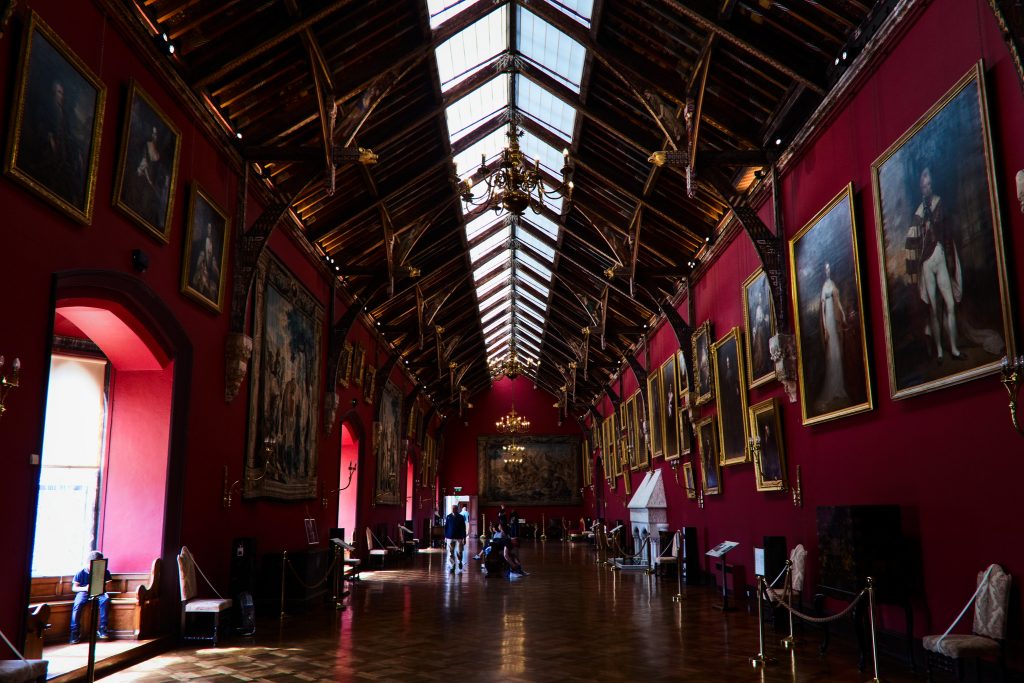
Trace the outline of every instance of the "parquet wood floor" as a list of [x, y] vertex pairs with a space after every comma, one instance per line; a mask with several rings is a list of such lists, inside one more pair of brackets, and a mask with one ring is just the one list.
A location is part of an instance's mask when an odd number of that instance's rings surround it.
[[[279, 621], [263, 613], [256, 638], [227, 640], [219, 649], [178, 649], [105, 679], [111, 683], [171, 681], [248, 681], [281, 683], [295, 681], [526, 681], [530, 682], [579, 681], [851, 682], [871, 680], [870, 672], [857, 672], [855, 647], [835, 638], [826, 657], [818, 656], [818, 631], [808, 630], [791, 656], [778, 645], [779, 635], [767, 630], [767, 653], [780, 661], [762, 671], [753, 670], [747, 659], [757, 653], [757, 618], [742, 608], [725, 614], [711, 607], [719, 598], [710, 587], [687, 588], [682, 604], [671, 601], [677, 586], [672, 581], [610, 571], [596, 565], [591, 548], [556, 542], [543, 544], [525, 541], [521, 554], [530, 576], [509, 579], [484, 576], [472, 559], [464, 573], [447, 574], [441, 554], [421, 555], [410, 568], [364, 573], [342, 612], [325, 611]], [[882, 659], [882, 678], [890, 683], [921, 680], [907, 671], [905, 664]]]

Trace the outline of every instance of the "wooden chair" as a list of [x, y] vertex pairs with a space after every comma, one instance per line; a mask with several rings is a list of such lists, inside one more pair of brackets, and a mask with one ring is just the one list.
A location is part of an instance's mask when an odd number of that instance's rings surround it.
[[[798, 544], [791, 550], [789, 558], [791, 564], [790, 571], [790, 579], [792, 602], [798, 605], [802, 605], [802, 593], [804, 581], [807, 552], [802, 544]], [[784, 598], [785, 586], [779, 585], [768, 589], [768, 594], [773, 602], [779, 602]], [[771, 581], [776, 577], [766, 577], [767, 581]]]
[[[958, 682], [964, 680], [963, 659], [975, 658], [977, 669], [977, 679], [981, 680], [981, 658], [995, 658], [998, 664], [1002, 681], [1006, 679], [1005, 641], [1011, 577], [998, 565], [993, 564], [978, 574], [976, 593], [945, 634], [925, 636], [922, 643], [925, 650], [928, 681], [932, 680], [933, 666], [948, 671], [955, 670]], [[968, 635], [950, 633], [973, 602], [974, 614], [972, 633]]]
[[[197, 599], [198, 591], [196, 579], [196, 564], [190, 551], [183, 546], [177, 558], [179, 573], [181, 600], [181, 636], [183, 640], [209, 640], [216, 646], [220, 633], [220, 615], [232, 608], [232, 600], [219, 597], [215, 599]], [[203, 636], [195, 635], [189, 635], [187, 628], [189, 614], [195, 615], [204, 614], [211, 614], [213, 619], [212, 634]]]
[[664, 530], [659, 530], [659, 555], [654, 559], [656, 575], [669, 576], [673, 576], [678, 572], [679, 560], [679, 550], [675, 541], [676, 537], [675, 532]]
[[380, 557], [381, 569], [385, 569], [385, 563], [388, 552], [384, 547], [376, 547], [379, 545], [375, 543], [375, 537], [368, 525], [365, 530], [368, 553], [369, 558], [376, 557]]

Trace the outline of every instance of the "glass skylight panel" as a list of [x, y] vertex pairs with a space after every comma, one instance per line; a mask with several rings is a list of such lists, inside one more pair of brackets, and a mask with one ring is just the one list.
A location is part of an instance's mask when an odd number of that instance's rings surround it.
[[[537, 292], [537, 296], [542, 297], [546, 299], [549, 291], [546, 285], [540, 283], [530, 274], [524, 270], [517, 273], [517, 277], [523, 282], [530, 286], [533, 290]], [[543, 307], [542, 310], [546, 310]]]
[[517, 260], [527, 265], [531, 268], [547, 282], [550, 282], [552, 273], [550, 269], [550, 265], [543, 264], [524, 252], [517, 249], [516, 256]]
[[463, 180], [473, 175], [479, 169], [482, 153], [489, 162], [494, 161], [505, 146], [507, 141], [505, 133], [507, 129], [503, 126], [474, 143], [453, 158], [457, 166], [459, 177]]
[[517, 316], [517, 324], [524, 328], [532, 331], [539, 336], [543, 335], [543, 330], [539, 327], [530, 319], [524, 316]]
[[540, 354], [540, 344], [529, 338], [520, 336], [517, 332], [517, 347], [522, 355], [537, 358]]
[[509, 5], [504, 5], [468, 27], [440, 45], [435, 51], [442, 92], [447, 91], [485, 66], [496, 56], [507, 49], [508, 19]]
[[470, 250], [470, 258], [474, 265], [479, 258], [510, 239], [511, 231], [509, 227], [505, 226], [477, 245]]
[[485, 337], [485, 343], [492, 348], [511, 338], [511, 328], [506, 326], [506, 327]]
[[439, 26], [473, 4], [473, 0], [427, 0], [428, 11], [430, 18], [430, 25], [432, 29]]
[[565, 84], [575, 92], [579, 92], [586, 50], [582, 45], [532, 13], [518, 6], [517, 46], [523, 56], [535, 63], [551, 76]]
[[503, 325], [506, 325], [511, 319], [511, 312], [506, 311], [505, 313], [496, 320], [487, 325], [483, 330], [484, 334], [487, 335], [494, 330]]
[[520, 110], [526, 113], [553, 132], [568, 140], [572, 138], [575, 123], [576, 111], [573, 107], [529, 79], [521, 75], [516, 76], [517, 105]]
[[557, 242], [559, 227], [553, 221], [543, 214], [532, 214], [524, 215], [524, 219], [537, 229], [537, 231], [549, 238], [552, 242]]
[[502, 74], [491, 80], [462, 97], [446, 109], [446, 116], [450, 140], [454, 143], [481, 123], [492, 117], [502, 109], [508, 106], [509, 86], [509, 74]]
[[496, 277], [477, 287], [477, 291], [478, 299], [482, 300], [483, 298], [488, 297], [495, 288], [504, 285], [510, 288], [511, 279], [510, 274], [507, 274], [503, 277]]
[[554, 250], [548, 244], [543, 242], [528, 230], [529, 229], [521, 228], [517, 231], [517, 237], [522, 243], [527, 245], [539, 254], [545, 257], [553, 263], [554, 257]]
[[557, 150], [553, 147], [528, 131], [524, 131], [519, 140], [521, 149], [531, 162], [539, 158], [542, 167], [552, 176], [556, 178], [561, 178], [561, 170], [564, 164], [564, 158], [561, 150]]
[[475, 264], [474, 275], [474, 282], [478, 282], [492, 272], [504, 266], [507, 267], [510, 260], [510, 254], [507, 252], [503, 252], [496, 255], [488, 261], [481, 264]]
[[523, 289], [517, 290], [519, 296], [534, 304], [540, 312], [546, 312], [547, 308], [546, 303], [539, 300], [531, 294]]
[[467, 243], [475, 239], [481, 234], [491, 227], [499, 220], [504, 220], [499, 217], [496, 217], [493, 212], [488, 211], [479, 215], [466, 224], [466, 233]]
[[584, 26], [589, 28], [591, 24], [593, 5], [593, 0], [547, 0], [548, 3], [579, 22]]
[[529, 339], [538, 345], [541, 343], [541, 337], [528, 328], [518, 327], [518, 322], [514, 329], [518, 339]]
[[511, 285], [509, 281], [505, 280], [506, 287], [498, 291], [488, 295], [486, 299], [480, 301], [480, 306], [481, 310], [485, 310], [495, 304], [504, 297], [511, 294]]

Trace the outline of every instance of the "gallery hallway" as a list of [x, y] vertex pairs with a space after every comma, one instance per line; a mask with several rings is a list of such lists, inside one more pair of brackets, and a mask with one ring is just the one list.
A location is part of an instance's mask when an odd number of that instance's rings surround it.
[[[872, 675], [856, 671], [856, 653], [851, 643], [835, 639], [826, 657], [818, 657], [818, 631], [808, 630], [798, 646], [794, 665], [778, 645], [778, 636], [767, 630], [769, 652], [781, 659], [761, 677], [746, 661], [757, 652], [756, 617], [742, 609], [724, 614], [711, 607], [717, 596], [707, 587], [687, 589], [682, 607], [672, 601], [677, 586], [671, 581], [618, 573], [596, 566], [591, 547], [548, 541], [545, 545], [526, 540], [521, 554], [529, 576], [510, 579], [485, 577], [473, 560], [465, 573], [447, 574], [440, 554], [420, 555], [410, 568], [365, 573], [346, 601], [349, 607], [338, 616], [318, 611], [306, 617], [288, 617], [281, 626], [264, 608], [256, 639], [229, 639], [219, 649], [176, 650], [105, 679], [112, 683], [192, 680], [207, 681], [468, 681], [865, 681]], [[903, 664], [882, 657], [882, 677], [891, 683], [915, 680]]]

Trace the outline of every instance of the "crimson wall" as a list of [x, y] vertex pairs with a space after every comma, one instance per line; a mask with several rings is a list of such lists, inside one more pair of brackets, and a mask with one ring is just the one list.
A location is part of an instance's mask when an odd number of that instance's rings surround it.
[[[817, 506], [863, 504], [900, 504], [905, 535], [921, 550], [922, 567], [913, 602], [916, 634], [943, 632], [972, 593], [976, 573], [992, 562], [1000, 563], [1018, 582], [1024, 574], [1024, 519], [1016, 502], [1024, 472], [1024, 438], [1014, 432], [1007, 413], [1006, 394], [996, 375], [895, 402], [890, 396], [870, 165], [979, 60], [983, 60], [996, 161], [996, 176], [1015, 317], [1019, 321], [1024, 282], [1019, 265], [1024, 259], [1024, 220], [1014, 194], [1014, 174], [1024, 166], [1024, 105], [1022, 86], [987, 3], [983, 0], [934, 0], [782, 178], [782, 213], [787, 237], [791, 237], [852, 180], [875, 410], [811, 427], [802, 427], [799, 403], [790, 403], [776, 381], [748, 392], [750, 404], [775, 395], [780, 399], [790, 483], [801, 465], [804, 505], [796, 509], [788, 492], [760, 493], [755, 490], [753, 465], [722, 467], [722, 495], [706, 497], [702, 510], [673, 481], [671, 471], [665, 471], [671, 526], [697, 526], [702, 551], [726, 539], [742, 543], [730, 557], [753, 580], [752, 550], [767, 535], [785, 535], [789, 546], [802, 542], [808, 549], [809, 586], [816, 582], [818, 549], [816, 515]], [[711, 319], [717, 339], [736, 326], [743, 328], [740, 285], [760, 264], [750, 240], [742, 233], [720, 251], [720, 256], [692, 287], [695, 316], [690, 320], [687, 300], [678, 309], [693, 326]], [[670, 329], [663, 325], [650, 340], [651, 365], [657, 366], [678, 347]], [[1009, 652], [1022, 652], [1021, 591], [1012, 595]], [[625, 516], [621, 483], [617, 492], [606, 492], [609, 519]], [[902, 612], [883, 613], [884, 628], [903, 630]], [[771, 200], [759, 208], [762, 219], [773, 225]], [[631, 372], [626, 371], [623, 397], [636, 389]], [[705, 406], [697, 415], [713, 415], [713, 406]], [[643, 473], [633, 473], [634, 488]], [[600, 412], [609, 413], [606, 399]]]

